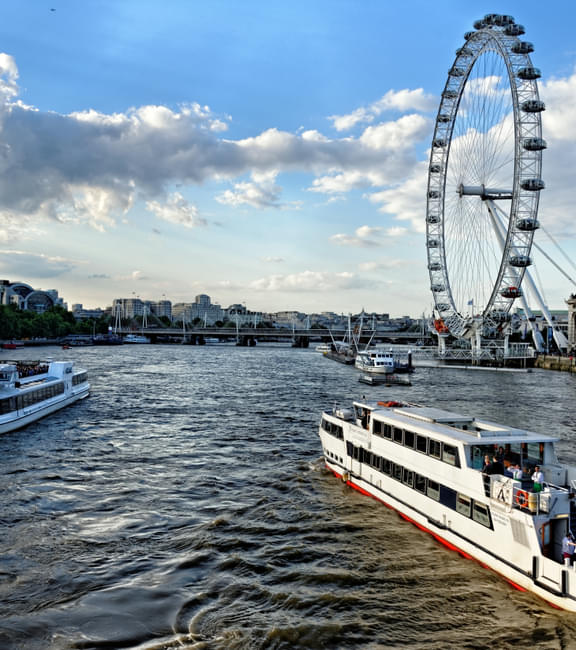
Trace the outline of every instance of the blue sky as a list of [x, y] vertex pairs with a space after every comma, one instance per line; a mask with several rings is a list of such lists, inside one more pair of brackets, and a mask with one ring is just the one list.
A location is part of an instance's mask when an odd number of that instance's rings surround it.
[[[496, 8], [458, 2], [404, 2], [329, 0], [279, 2], [215, 0], [209, 2], [128, 0], [5, 0], [1, 11], [0, 41], [0, 277], [58, 290], [67, 302], [106, 307], [116, 296], [191, 302], [197, 293], [207, 293], [224, 306], [243, 301], [251, 309], [355, 312], [361, 309], [416, 315], [431, 309], [424, 234], [427, 153], [439, 100], [454, 53], [473, 21]], [[548, 13], [540, 3], [506, 2], [495, 9], [526, 25], [526, 39], [535, 43], [534, 63], [543, 70], [541, 94], [547, 105], [543, 133], [549, 143], [542, 171], [549, 191], [542, 194], [540, 220], [574, 260], [574, 180], [576, 172], [576, 45], [573, 28], [576, 12], [569, 2]], [[575, 287], [548, 264], [536, 262], [550, 308], [559, 308]], [[538, 232], [538, 241], [551, 254], [558, 255]]]

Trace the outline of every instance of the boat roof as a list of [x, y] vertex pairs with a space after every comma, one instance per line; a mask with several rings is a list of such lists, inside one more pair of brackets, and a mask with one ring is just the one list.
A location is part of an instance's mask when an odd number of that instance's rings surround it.
[[477, 419], [470, 415], [465, 415], [435, 407], [431, 407], [399, 402], [374, 402], [358, 401], [353, 404], [372, 410], [374, 416], [394, 425], [408, 427], [412, 430], [437, 434], [439, 438], [447, 438], [459, 441], [467, 445], [480, 444], [498, 444], [526, 442], [556, 442], [559, 438], [492, 422], [487, 420]]

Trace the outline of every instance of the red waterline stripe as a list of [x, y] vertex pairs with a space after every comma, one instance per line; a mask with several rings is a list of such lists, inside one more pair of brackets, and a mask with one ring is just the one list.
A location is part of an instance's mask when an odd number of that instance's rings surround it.
[[[466, 559], [472, 560], [480, 564], [483, 568], [488, 569], [496, 573], [500, 576], [514, 588], [522, 592], [527, 592], [528, 590], [514, 582], [496, 570], [477, 559], [424, 526], [409, 517], [378, 497], [353, 483], [349, 480], [346, 480], [346, 484], [362, 494], [370, 497], [378, 501], [390, 509], [398, 513], [402, 518], [411, 523], [421, 530], [433, 536], [439, 542], [448, 548], [458, 553]], [[343, 476], [330, 467], [326, 463], [326, 467], [333, 472], [336, 477], [343, 480]], [[552, 603], [548, 603], [559, 610], [564, 609]]]

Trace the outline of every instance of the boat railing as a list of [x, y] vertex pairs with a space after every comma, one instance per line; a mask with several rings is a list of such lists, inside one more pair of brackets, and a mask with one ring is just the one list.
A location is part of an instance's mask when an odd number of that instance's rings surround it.
[[535, 490], [531, 480], [518, 480], [501, 475], [483, 475], [483, 479], [485, 494], [494, 501], [511, 508], [535, 515], [552, 512], [560, 501], [568, 500], [570, 494], [569, 490], [562, 486], [555, 485], [551, 483], [545, 483], [542, 490]]

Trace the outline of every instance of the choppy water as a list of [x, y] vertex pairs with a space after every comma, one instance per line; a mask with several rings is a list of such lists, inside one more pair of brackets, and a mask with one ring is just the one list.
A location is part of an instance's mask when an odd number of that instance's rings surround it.
[[132, 648], [146, 649], [323, 648], [571, 648], [576, 646], [576, 615], [555, 610], [531, 594], [518, 592], [494, 574], [448, 550], [380, 504], [345, 487], [323, 468], [317, 429], [321, 410], [363, 394], [377, 397], [402, 396], [418, 402], [461, 410], [560, 436], [559, 454], [576, 464], [575, 377], [541, 370], [528, 374], [418, 369], [413, 386], [394, 389], [359, 385], [357, 371], [328, 360], [313, 351], [270, 346], [251, 349], [222, 346], [124, 346], [120, 348], [46, 349], [19, 351], [19, 358], [72, 358], [90, 371], [93, 390], [89, 399], [22, 430], [0, 437], [0, 647], [5, 650]]

